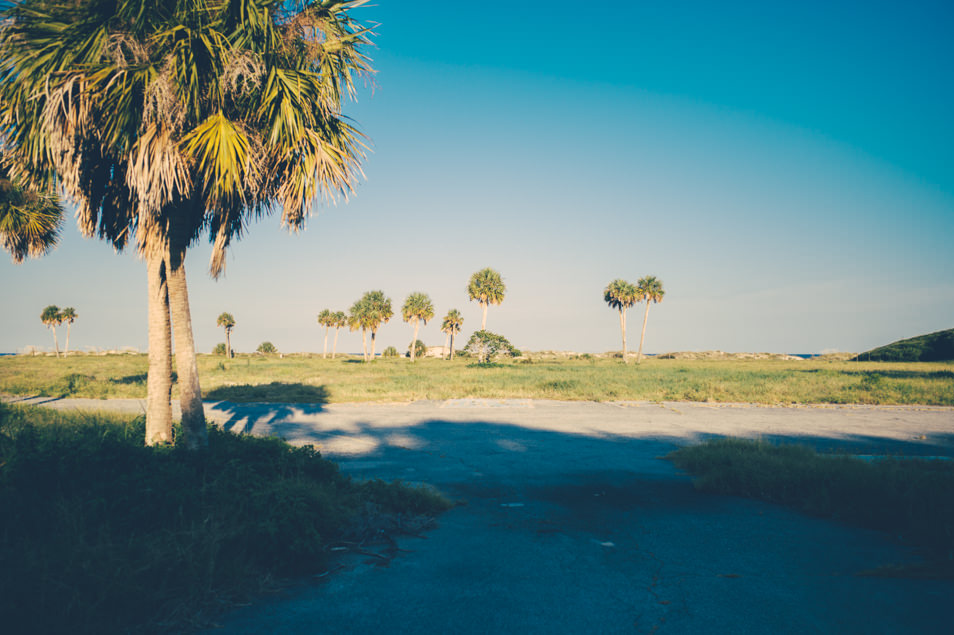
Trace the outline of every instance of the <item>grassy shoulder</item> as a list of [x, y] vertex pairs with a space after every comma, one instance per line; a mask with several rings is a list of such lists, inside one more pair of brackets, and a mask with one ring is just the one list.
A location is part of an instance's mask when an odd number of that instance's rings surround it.
[[270, 580], [323, 572], [331, 545], [345, 541], [358, 543], [383, 528], [399, 531], [395, 519], [416, 518], [423, 522], [449, 507], [448, 501], [431, 489], [394, 483], [352, 481], [310, 447], [294, 448], [280, 440], [240, 436], [210, 428], [209, 451], [197, 454], [178, 448], [143, 448], [143, 420], [116, 416], [72, 414], [0, 405], [0, 613], [0, 622], [13, 632], [166, 632], [183, 630], [198, 615], [254, 593]]
[[[887, 404], [954, 405], [954, 363], [897, 363], [818, 360], [708, 360], [646, 359], [640, 364], [624, 364], [618, 359], [538, 359], [531, 355], [483, 367], [466, 358], [449, 361], [425, 358], [412, 364], [406, 358], [379, 359], [367, 364], [349, 356], [331, 360], [309, 355], [264, 356], [250, 355], [228, 360], [219, 356], [199, 355], [199, 369], [205, 397], [214, 400], [317, 403], [465, 398], [522, 398], [605, 401], [622, 400], [739, 402], [771, 404], [832, 403], [837, 404]], [[146, 397], [146, 356], [112, 356], [78, 356], [65, 359], [22, 356], [0, 358], [0, 393], [62, 397]]]
[[851, 457], [819, 454], [807, 447], [791, 445], [777, 446], [762, 442], [726, 438], [676, 450], [666, 458], [694, 476], [696, 486], [703, 491], [754, 498], [793, 507], [808, 514], [832, 518], [855, 525], [889, 532], [921, 550], [928, 561], [923, 567], [878, 571], [879, 574], [917, 575], [954, 577], [954, 476], [954, 461], [922, 459], [883, 459], [870, 462]]

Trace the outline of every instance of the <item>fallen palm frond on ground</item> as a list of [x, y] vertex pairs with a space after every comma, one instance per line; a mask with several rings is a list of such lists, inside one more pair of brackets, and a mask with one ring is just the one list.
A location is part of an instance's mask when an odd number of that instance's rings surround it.
[[295, 448], [278, 439], [241, 436], [209, 428], [209, 450], [197, 453], [179, 447], [143, 448], [143, 421], [111, 415], [84, 415], [0, 405], [0, 622], [8, 632], [175, 632], [282, 578], [326, 572], [332, 544], [350, 540], [364, 543], [384, 539], [405, 527], [420, 528], [450, 504], [434, 490], [393, 483], [352, 481], [310, 447]]
[[725, 438], [678, 450], [667, 456], [676, 466], [693, 474], [697, 488], [708, 492], [753, 498], [790, 506], [808, 514], [832, 518], [855, 525], [886, 531], [923, 551], [931, 566], [918, 568], [918, 574], [954, 576], [954, 461], [940, 459], [886, 458], [869, 461], [847, 456], [822, 455], [805, 446], [791, 445], [776, 446], [765, 442]]

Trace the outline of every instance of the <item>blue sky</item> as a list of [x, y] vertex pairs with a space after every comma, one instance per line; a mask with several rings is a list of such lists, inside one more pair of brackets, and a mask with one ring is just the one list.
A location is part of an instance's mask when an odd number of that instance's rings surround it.
[[[443, 2], [379, 3], [353, 12], [359, 19], [376, 23], [375, 80], [347, 110], [373, 142], [363, 182], [350, 202], [319, 208], [303, 234], [288, 237], [275, 218], [263, 219], [232, 251], [225, 279], [209, 280], [206, 245], [196, 246], [188, 262], [197, 346], [206, 351], [224, 339], [214, 320], [225, 309], [236, 317], [233, 345], [246, 352], [268, 339], [284, 351], [321, 350], [321, 334], [314, 317], [321, 308], [345, 309], [367, 289], [384, 289], [398, 307], [410, 291], [429, 292], [441, 317], [450, 307], [463, 310], [465, 337], [479, 324], [480, 312], [464, 291], [470, 273], [488, 265], [501, 271], [509, 288], [503, 305], [491, 308], [487, 327], [530, 349], [601, 351], [619, 348], [618, 318], [602, 301], [602, 288], [613, 279], [657, 275], [668, 295], [651, 309], [646, 345], [648, 351], [705, 350], [803, 352], [860, 351], [901, 338], [954, 326], [954, 85], [954, 10], [949, 3], [808, 2], [760, 4], [736, 2], [604, 3], [526, 2], [496, 7]], [[80, 315], [72, 336], [73, 347], [146, 346], [145, 269], [132, 255], [115, 255], [104, 243], [82, 239], [71, 223], [57, 252], [19, 266], [0, 261], [0, 290], [7, 301], [0, 310], [0, 352], [52, 343], [38, 316], [45, 305], [75, 306]], [[412, 329], [395, 317], [380, 333], [380, 345], [406, 348]], [[431, 345], [444, 342], [437, 319], [422, 329], [421, 338]], [[358, 350], [360, 335], [342, 333], [341, 349]], [[641, 307], [629, 313], [630, 333], [639, 331]]]

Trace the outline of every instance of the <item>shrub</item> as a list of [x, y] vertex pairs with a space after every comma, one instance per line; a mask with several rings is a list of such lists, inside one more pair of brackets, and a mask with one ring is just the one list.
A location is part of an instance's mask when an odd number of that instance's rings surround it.
[[382, 357], [387, 358], [394, 358], [399, 356], [398, 350], [393, 346], [388, 346], [381, 354]]
[[[419, 339], [414, 342], [415, 352], [415, 357], [420, 358], [424, 356], [427, 350], [426, 345]], [[410, 357], [410, 348], [409, 346], [408, 351], [405, 355], [406, 357]]]
[[225, 356], [227, 354], [226, 343], [219, 343], [212, 349], [212, 354], [215, 355]]
[[473, 356], [477, 357], [479, 363], [483, 364], [498, 356], [517, 357], [521, 355], [520, 351], [515, 348], [504, 336], [483, 330], [475, 332], [469, 340], [464, 350]]
[[258, 353], [265, 354], [270, 354], [277, 353], [278, 349], [270, 341], [265, 341], [260, 344], [256, 350]]

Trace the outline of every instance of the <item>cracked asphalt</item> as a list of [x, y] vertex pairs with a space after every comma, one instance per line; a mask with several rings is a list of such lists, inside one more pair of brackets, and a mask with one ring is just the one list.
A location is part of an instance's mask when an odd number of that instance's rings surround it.
[[[439, 526], [418, 536], [401, 537], [393, 560], [345, 553], [328, 574], [224, 615], [211, 633], [600, 633], [949, 633], [954, 582], [857, 575], [882, 565], [917, 561], [917, 555], [888, 535], [813, 518], [762, 502], [698, 493], [689, 478], [660, 457], [682, 445], [713, 436], [726, 435], [810, 444], [820, 449], [867, 455], [954, 456], [954, 409], [922, 407], [761, 407], [742, 404], [577, 403], [516, 400], [456, 400], [402, 404], [286, 405], [207, 403], [209, 417], [229, 429], [256, 434], [277, 434], [294, 443], [313, 443], [355, 477], [430, 483], [461, 504], [439, 518]], [[49, 406], [78, 407], [67, 400]]]

